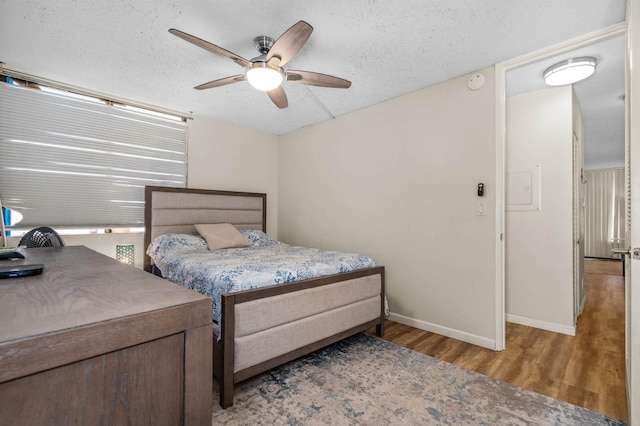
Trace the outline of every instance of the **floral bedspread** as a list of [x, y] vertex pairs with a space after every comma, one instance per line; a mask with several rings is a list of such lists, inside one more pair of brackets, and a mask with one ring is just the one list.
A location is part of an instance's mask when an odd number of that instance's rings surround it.
[[369, 256], [288, 245], [272, 239], [260, 231], [241, 231], [252, 245], [244, 248], [223, 249], [210, 251], [204, 239], [199, 236], [180, 234], [167, 234], [157, 237], [148, 248], [147, 253], [165, 277], [175, 283], [211, 297], [213, 320], [220, 324], [221, 308], [221, 294], [285, 283], [376, 266], [376, 262]]

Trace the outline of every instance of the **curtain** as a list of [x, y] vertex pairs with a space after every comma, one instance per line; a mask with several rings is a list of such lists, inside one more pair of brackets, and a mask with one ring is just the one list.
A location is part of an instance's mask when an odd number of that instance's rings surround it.
[[625, 246], [624, 237], [625, 197], [624, 184], [624, 169], [619, 167], [614, 169], [590, 170], [585, 172], [586, 183], [585, 188], [585, 256], [601, 258], [620, 258], [610, 252], [612, 248]]

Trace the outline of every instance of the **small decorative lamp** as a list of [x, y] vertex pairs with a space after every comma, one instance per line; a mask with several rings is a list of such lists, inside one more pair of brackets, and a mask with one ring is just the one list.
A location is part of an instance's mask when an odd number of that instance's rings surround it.
[[116, 259], [119, 261], [134, 267], [135, 262], [134, 257], [134, 244], [116, 244]]

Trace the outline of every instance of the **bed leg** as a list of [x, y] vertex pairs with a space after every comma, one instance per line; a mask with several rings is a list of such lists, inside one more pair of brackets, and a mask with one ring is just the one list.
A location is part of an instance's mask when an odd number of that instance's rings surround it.
[[222, 330], [221, 341], [222, 350], [220, 388], [220, 404], [223, 409], [227, 408], [233, 405], [234, 384], [234, 355], [235, 351], [234, 344], [235, 322], [235, 294], [222, 294], [222, 308], [221, 313], [224, 326]]
[[228, 378], [229, 374], [224, 374], [220, 384], [220, 406], [225, 409], [233, 405], [233, 397], [234, 391], [233, 376], [229, 377]]

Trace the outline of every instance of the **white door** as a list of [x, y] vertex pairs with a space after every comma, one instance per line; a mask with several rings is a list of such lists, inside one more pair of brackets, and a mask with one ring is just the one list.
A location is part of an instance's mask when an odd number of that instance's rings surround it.
[[626, 247], [630, 248], [631, 253], [626, 256], [625, 268], [626, 322], [626, 363], [627, 393], [630, 425], [640, 425], [640, 239], [640, 3], [636, 0], [630, 0], [627, 4], [627, 49], [626, 128], [626, 160], [625, 173], [628, 196], [626, 236]]

